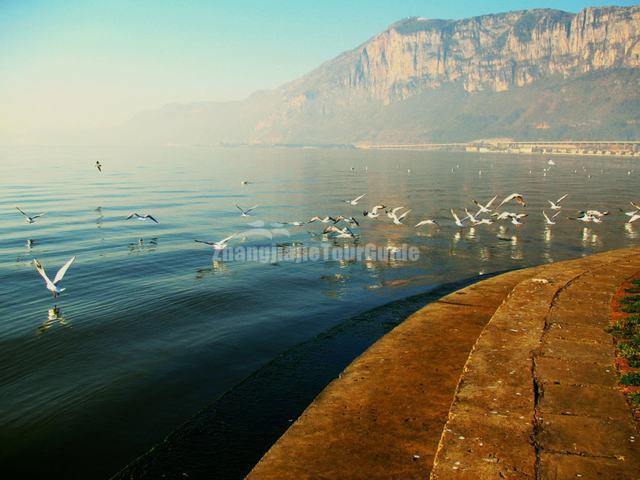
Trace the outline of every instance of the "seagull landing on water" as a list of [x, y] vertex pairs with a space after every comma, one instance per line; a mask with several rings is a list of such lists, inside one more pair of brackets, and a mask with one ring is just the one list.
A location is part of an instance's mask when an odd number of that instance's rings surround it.
[[35, 220], [45, 215], [47, 213], [41, 213], [34, 215], [30, 216], [23, 211], [18, 207], [15, 208], [21, 213], [21, 214], [25, 216], [26, 220], [27, 223], [31, 224], [35, 223]]
[[366, 193], [357, 197], [352, 200], [345, 200], [344, 202], [354, 206], [358, 204], [359, 200], [361, 200], [366, 194]]
[[236, 204], [235, 206], [241, 211], [241, 215], [242, 217], [246, 217], [250, 216], [250, 212], [254, 210], [254, 209], [258, 207], [258, 205], [255, 205], [245, 210], [238, 205]]
[[135, 217], [137, 220], [142, 221], [150, 220], [156, 223], [156, 224], [159, 223], [152, 215], [148, 214], [141, 215], [135, 212], [129, 214], [126, 218], [126, 221]]
[[526, 203], [524, 197], [520, 194], [516, 193], [513, 193], [507, 197], [498, 205], [501, 206], [513, 200], [517, 201], [520, 204], [525, 207], [526, 207]]
[[71, 265], [75, 259], [75, 257], [73, 257], [64, 264], [62, 268], [60, 268], [55, 277], [53, 281], [49, 279], [43, 267], [40, 262], [36, 259], [34, 259], [34, 264], [37, 271], [45, 281], [46, 288], [52, 293], [54, 298], [61, 294], [66, 288], [59, 288], [57, 285], [63, 278], [66, 272]]
[[550, 208], [553, 210], [559, 210], [563, 207], [560, 204], [561, 201], [565, 199], [568, 195], [569, 194], [562, 195], [559, 199], [554, 202], [550, 200], [548, 200], [549, 205], [550, 203]]
[[497, 199], [497, 195], [484, 205], [480, 204], [477, 200], [473, 200], [473, 202], [479, 209], [476, 215], [478, 215], [482, 213], [491, 213], [492, 211], [489, 207], [491, 206], [493, 202]]
[[99, 172], [101, 172], [102, 166], [99, 161], [98, 162], [97, 160], [95, 165]]
[[545, 219], [546, 225], [555, 225], [556, 223], [556, 222], [552, 220], [554, 219], [562, 212], [559, 212], [555, 213], [550, 219], [549, 217], [543, 209], [543, 212], [542, 212]]
[[235, 233], [217, 242], [213, 242], [198, 240], [193, 240], [197, 243], [200, 243], [208, 245], [213, 247], [214, 250], [218, 251], [222, 250], [227, 247], [228, 242], [237, 235]]
[[426, 219], [419, 222], [414, 226], [416, 228], [425, 225], [434, 225], [439, 227], [439, 224], [434, 220], [430, 219]]

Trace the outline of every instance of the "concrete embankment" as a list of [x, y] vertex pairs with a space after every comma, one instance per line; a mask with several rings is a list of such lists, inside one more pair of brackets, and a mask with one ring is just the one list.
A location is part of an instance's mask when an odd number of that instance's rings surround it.
[[628, 278], [640, 274], [640, 248], [613, 251], [580, 259], [511, 272], [480, 282], [446, 296], [420, 310], [373, 345], [324, 390], [266, 454], [249, 475], [250, 479], [355, 478], [534, 478], [636, 478], [640, 468], [640, 444], [630, 412], [621, 393], [615, 388], [614, 343], [604, 329], [610, 319], [610, 300], [617, 287]]

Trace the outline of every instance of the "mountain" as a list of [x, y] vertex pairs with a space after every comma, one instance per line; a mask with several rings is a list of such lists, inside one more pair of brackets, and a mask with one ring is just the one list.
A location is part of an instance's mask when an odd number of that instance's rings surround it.
[[460, 20], [406, 19], [396, 23], [353, 50], [345, 52], [302, 77], [273, 90], [257, 92], [241, 102], [173, 105], [139, 115], [127, 127], [142, 140], [179, 143], [202, 143], [233, 142], [275, 144], [409, 143], [463, 141], [492, 137], [510, 137], [523, 140], [546, 139], [640, 139], [640, 6], [588, 8], [574, 14], [552, 9], [539, 9], [488, 15]]

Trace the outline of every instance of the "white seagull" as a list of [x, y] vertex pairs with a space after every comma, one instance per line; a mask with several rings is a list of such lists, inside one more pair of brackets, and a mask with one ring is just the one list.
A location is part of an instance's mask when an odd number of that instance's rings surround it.
[[550, 219], [544, 210], [543, 211], [543, 215], [545, 219], [546, 224], [549, 225], [554, 225], [557, 223], [552, 220], [554, 219], [561, 213], [559, 212], [555, 213]]
[[450, 209], [451, 213], [455, 221], [455, 224], [459, 227], [464, 227], [463, 223], [463, 219], [462, 222], [453, 209]]
[[640, 211], [637, 211], [636, 213], [632, 215], [626, 223], [629, 224], [630, 224], [640, 219]]
[[383, 205], [376, 205], [370, 210], [372, 211], [363, 211], [363, 215], [369, 218], [370, 218], [374, 219], [379, 217], [380, 213], [379, 212], [380, 209], [384, 209], [386, 207]]
[[432, 225], [439, 226], [439, 224], [434, 220], [430, 219], [426, 219], [419, 222], [415, 225], [416, 228], [425, 225]]
[[358, 204], [359, 200], [361, 200], [366, 194], [366, 193], [357, 197], [352, 200], [345, 200], [344, 202], [354, 206]]
[[348, 225], [341, 229], [335, 226], [336, 225], [332, 225], [327, 227], [323, 230], [323, 234], [327, 235], [333, 233], [336, 238], [355, 238], [356, 235], [350, 230]]
[[568, 195], [569, 194], [562, 195], [559, 199], [554, 202], [550, 200], [548, 200], [549, 205], [550, 203], [550, 208], [553, 210], [559, 210], [563, 207], [560, 204], [561, 201], [565, 199]]
[[390, 210], [386, 210], [386, 211], [388, 218], [392, 219], [396, 216], [398, 211], [405, 208], [406, 207], [395, 207]]
[[402, 225], [401, 219], [402, 221], [411, 211], [411, 209], [410, 209], [398, 216], [394, 213], [392, 219], [394, 224], [398, 225]]
[[135, 212], [129, 214], [126, 218], [126, 220], [128, 220], [135, 217], [136, 218], [140, 221], [152, 220], [153, 222], [158, 223], [159, 223], [152, 215], [148, 214], [141, 215]]
[[250, 212], [254, 210], [254, 209], [258, 207], [258, 205], [255, 205], [245, 210], [242, 208], [237, 204], [235, 206], [241, 211], [241, 215], [242, 217], [246, 217], [250, 216]]
[[318, 216], [315, 216], [310, 219], [309, 219], [307, 223], [312, 223], [318, 221], [322, 223], [327, 223], [331, 222], [336, 223], [336, 219], [330, 216], [326, 216], [322, 218]]
[[237, 235], [235, 233], [217, 242], [211, 242], [199, 240], [193, 240], [198, 243], [202, 243], [213, 247], [215, 251], [216, 250], [222, 250], [227, 247], [227, 243], [233, 238]]
[[50, 280], [47, 275], [44, 268], [38, 260], [34, 258], [34, 264], [37, 271], [45, 281], [46, 288], [52, 293], [54, 298], [55, 298], [67, 289], [63, 288], [59, 288], [57, 285], [63, 278], [66, 272], [75, 259], [75, 257], [73, 257], [65, 263], [58, 271], [53, 281]]
[[38, 213], [40, 214], [30, 216], [23, 211], [18, 207], [16, 207], [17, 210], [26, 217], [26, 222], [30, 224], [33, 224], [37, 218], [39, 218], [45, 215], [47, 213]]
[[505, 198], [499, 205], [500, 206], [504, 205], [506, 203], [510, 202], [511, 200], [515, 200], [523, 206], [526, 207], [526, 203], [524, 197], [520, 194], [516, 193], [512, 193], [512, 194], [506, 197]]
[[477, 200], [473, 200], [474, 204], [480, 208], [476, 214], [477, 215], [483, 213], [490, 213], [492, 210], [489, 208], [492, 204], [497, 198], [497, 195], [484, 205], [480, 204]]

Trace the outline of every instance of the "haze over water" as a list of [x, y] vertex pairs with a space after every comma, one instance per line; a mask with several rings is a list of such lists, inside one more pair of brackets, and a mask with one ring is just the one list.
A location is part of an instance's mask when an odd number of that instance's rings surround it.
[[[375, 306], [472, 276], [572, 258], [638, 243], [640, 224], [625, 226], [626, 217], [617, 210], [638, 199], [638, 159], [578, 157], [558, 157], [545, 178], [546, 157], [389, 151], [175, 147], [158, 148], [4, 147], [0, 156], [0, 463], [27, 477], [52, 472], [63, 478], [107, 478], [229, 388], [285, 350]], [[212, 263], [212, 250], [192, 239], [216, 240], [250, 229], [253, 222], [277, 223], [338, 214], [353, 215], [361, 222], [359, 243], [389, 247], [407, 244], [421, 249], [418, 262], [391, 261], [282, 263]], [[456, 228], [448, 209], [476, 211], [472, 199], [485, 203], [496, 193], [500, 199], [514, 191], [526, 196], [526, 209], [510, 203], [505, 209], [530, 214], [516, 230], [511, 224], [499, 239], [499, 225]], [[324, 225], [318, 223], [288, 228], [289, 237], [233, 239], [230, 245], [321, 244], [307, 232], [320, 233]], [[34, 268], [33, 257], [42, 262], [50, 276], [74, 254], [77, 258], [64, 279], [65, 292], [54, 302]], [[362, 211], [379, 203], [413, 209], [404, 226], [395, 226], [384, 215], [378, 220], [363, 219]], [[610, 210], [611, 214], [599, 225], [569, 221], [581, 209]], [[541, 209], [567, 192], [557, 224], [546, 229]], [[124, 221], [128, 213], [151, 212], [161, 223]], [[34, 224], [26, 224], [15, 205], [30, 213], [48, 212]], [[416, 229], [412, 225], [425, 218], [435, 218], [442, 226]], [[259, 205], [251, 217], [241, 218], [235, 206]], [[65, 323], [48, 318], [55, 304]], [[365, 193], [357, 207], [342, 202]], [[102, 174], [93, 166], [98, 159], [104, 165]]]

